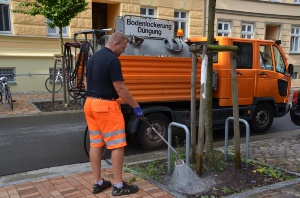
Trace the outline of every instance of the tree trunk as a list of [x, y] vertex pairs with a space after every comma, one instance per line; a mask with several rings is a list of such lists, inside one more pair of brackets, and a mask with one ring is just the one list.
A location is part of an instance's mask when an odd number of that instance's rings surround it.
[[62, 57], [62, 69], [63, 73], [62, 71], [63, 81], [63, 100], [65, 107], [68, 107], [69, 105], [69, 101], [67, 101], [66, 84], [66, 75], [65, 77], [66, 73], [65, 68], [66, 61], [65, 58], [67, 58], [63, 56], [64, 45], [63, 40], [62, 31], [62, 27], [59, 27], [59, 34], [60, 40], [59, 38], [60, 44], [60, 49]]
[[[205, 143], [206, 149], [206, 155], [207, 165], [209, 168], [213, 168], [214, 161], [213, 148], [213, 141], [212, 120], [212, 103], [213, 87], [212, 89], [213, 81], [213, 51], [209, 50], [208, 51], [208, 59], [207, 72], [206, 93], [206, 114], [205, 125], [206, 139]], [[208, 37], [207, 44], [214, 44], [214, 26], [215, 14], [216, 0], [209, 0], [208, 29]]]
[[239, 119], [238, 100], [237, 78], [236, 67], [236, 52], [231, 52], [231, 77], [232, 83], [231, 81], [232, 87], [232, 98], [233, 106], [233, 110], [234, 134], [234, 139], [235, 159], [235, 168], [237, 169], [241, 169], [241, 163], [240, 144], [240, 134]]

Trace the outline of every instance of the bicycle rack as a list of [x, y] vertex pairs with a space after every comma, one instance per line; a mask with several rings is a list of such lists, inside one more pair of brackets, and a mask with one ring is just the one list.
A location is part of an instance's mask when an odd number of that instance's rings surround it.
[[[172, 126], [177, 126], [175, 127], [183, 128], [185, 130], [186, 136], [186, 162], [187, 166], [189, 166], [189, 162], [190, 146], [190, 136], [189, 129], [185, 125], [174, 122], [171, 122], [168, 127], [168, 142], [171, 146], [172, 138]], [[171, 157], [172, 159], [171, 151], [172, 153], [170, 146], [168, 146], [168, 173], [172, 172], [171, 171]]]
[[[249, 125], [247, 121], [243, 119], [239, 119], [239, 122], [243, 122], [245, 124], [246, 128], [246, 160], [250, 159], [249, 158], [249, 144], [250, 130]], [[233, 120], [233, 117], [229, 117], [226, 119], [225, 126], [225, 161], [227, 161], [228, 155], [228, 130], [229, 124], [227, 123], [231, 120]], [[246, 167], [248, 168], [248, 163], [246, 163]]]

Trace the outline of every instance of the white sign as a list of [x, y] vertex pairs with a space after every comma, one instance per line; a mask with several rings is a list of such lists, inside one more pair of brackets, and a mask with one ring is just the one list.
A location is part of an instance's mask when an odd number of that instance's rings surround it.
[[169, 38], [173, 38], [174, 30], [173, 32], [174, 23], [173, 21], [165, 20], [154, 19], [125, 16], [124, 19], [124, 34], [127, 35], [143, 36], [148, 37]]

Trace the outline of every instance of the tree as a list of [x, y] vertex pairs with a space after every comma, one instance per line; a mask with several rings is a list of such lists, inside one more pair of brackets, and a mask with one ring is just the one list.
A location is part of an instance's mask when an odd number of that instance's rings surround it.
[[[214, 160], [213, 149], [213, 141], [212, 120], [212, 106], [213, 84], [213, 52], [212, 50], [208, 50], [207, 54], [208, 58], [207, 67], [207, 72], [206, 93], [206, 99], [205, 126], [206, 142], [205, 140], [206, 152], [206, 158], [208, 163], [208, 167], [213, 167]], [[214, 43], [214, 26], [215, 14], [216, 0], [209, 0], [209, 8], [208, 29], [208, 35], [207, 44], [209, 45], [213, 45]]]
[[[20, 13], [29, 15], [34, 16], [39, 15], [43, 15], [45, 18], [50, 20], [50, 22], [47, 22], [48, 26], [52, 28], [59, 27], [59, 33], [60, 53], [63, 54], [64, 48], [64, 44], [62, 34], [62, 28], [69, 25], [71, 20], [75, 17], [81, 12], [87, 10], [88, 6], [88, 2], [85, 0], [33, 0], [26, 3], [19, 3], [17, 9], [12, 10], [13, 13]], [[66, 93], [65, 72], [63, 72], [63, 80], [64, 100], [65, 105], [66, 103]]]

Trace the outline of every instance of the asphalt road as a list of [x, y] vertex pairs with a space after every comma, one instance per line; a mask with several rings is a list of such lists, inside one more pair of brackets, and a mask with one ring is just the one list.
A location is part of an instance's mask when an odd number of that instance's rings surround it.
[[[35, 116], [31, 116], [4, 118], [0, 118], [0, 176], [8, 175], [26, 171], [77, 163], [87, 162], [88, 158], [85, 153], [83, 143], [85, 127], [85, 121], [83, 113], [65, 113], [63, 114], [51, 114]], [[300, 128], [299, 126], [295, 126], [290, 120], [289, 113], [281, 118], [276, 118], [271, 128], [265, 134], [253, 134], [250, 132], [251, 136], [250, 141], [259, 140], [265, 137], [270, 137], [273, 133], [277, 135]], [[130, 155], [144, 153], [147, 151], [130, 142], [125, 150], [125, 155]], [[224, 130], [219, 130], [214, 132], [215, 141], [223, 145], [224, 135]], [[109, 158], [111, 153], [107, 152], [104, 158]], [[242, 131], [241, 137], [245, 137], [245, 131]], [[233, 135], [231, 132], [228, 139], [232, 139]], [[185, 139], [185, 132], [181, 139]]]
[[[53, 114], [34, 116], [3, 118], [0, 119], [0, 176], [12, 174], [27, 171], [69, 164], [86, 162], [89, 160], [84, 151], [84, 141], [85, 121], [83, 113], [67, 113], [65, 114]], [[125, 150], [125, 155], [143, 153], [144, 151], [135, 145], [129, 143]], [[106, 157], [110, 157], [110, 153], [106, 151]]]

